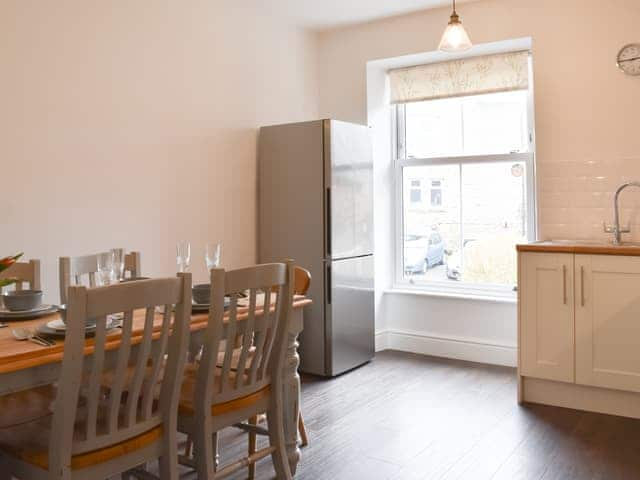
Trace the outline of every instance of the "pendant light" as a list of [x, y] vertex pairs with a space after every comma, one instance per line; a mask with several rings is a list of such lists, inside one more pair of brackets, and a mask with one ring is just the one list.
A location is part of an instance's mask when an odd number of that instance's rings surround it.
[[453, 0], [453, 11], [449, 23], [446, 28], [443, 35], [438, 49], [445, 52], [459, 52], [469, 50], [472, 46], [471, 41], [456, 11], [456, 2]]

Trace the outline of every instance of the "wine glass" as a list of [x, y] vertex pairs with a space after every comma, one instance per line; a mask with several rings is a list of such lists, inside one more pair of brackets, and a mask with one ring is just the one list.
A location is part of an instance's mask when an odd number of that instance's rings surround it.
[[125, 256], [124, 249], [120, 248], [115, 248], [111, 250], [113, 257], [113, 272], [116, 282], [121, 282], [124, 278], [124, 266]]
[[187, 241], [181, 241], [177, 243], [176, 251], [177, 253], [177, 264], [179, 272], [187, 272], [190, 266], [191, 252], [190, 243]]
[[216, 268], [220, 265], [221, 253], [221, 244], [216, 242], [206, 243], [205, 258], [208, 271], [209, 270]]
[[114, 258], [112, 250], [107, 252], [102, 252], [97, 255], [97, 265], [98, 281], [101, 286], [111, 285], [114, 267]]

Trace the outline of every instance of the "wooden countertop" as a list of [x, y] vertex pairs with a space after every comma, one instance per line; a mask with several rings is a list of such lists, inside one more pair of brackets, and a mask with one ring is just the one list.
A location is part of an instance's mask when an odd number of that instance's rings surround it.
[[588, 254], [607, 255], [630, 256], [640, 256], [640, 243], [623, 242], [620, 246], [605, 242], [580, 240], [546, 240], [517, 245], [517, 252], [536, 252], [559, 253]]
[[[11, 330], [16, 327], [25, 327], [35, 330], [42, 324], [61, 317], [59, 312], [33, 320], [7, 322], [9, 327], [0, 329], [0, 374], [10, 373], [32, 367], [58, 362], [62, 360], [64, 349], [64, 339], [49, 338], [55, 341], [56, 345], [52, 347], [43, 347], [28, 341], [18, 341], [13, 338]], [[134, 312], [134, 328], [132, 338], [132, 344], [136, 344], [141, 341], [144, 322], [144, 310]], [[208, 313], [194, 313], [191, 317], [191, 332], [197, 331], [206, 328], [208, 320]], [[117, 347], [120, 342], [120, 330], [114, 330], [108, 336], [106, 350]], [[294, 296], [293, 309], [300, 309], [312, 303], [311, 299], [301, 296]], [[85, 348], [85, 355], [93, 352], [93, 340], [88, 337]], [[248, 308], [238, 307], [238, 321], [246, 318]], [[261, 314], [263, 308], [258, 307], [256, 314]], [[157, 315], [157, 320], [161, 321], [161, 315]]]

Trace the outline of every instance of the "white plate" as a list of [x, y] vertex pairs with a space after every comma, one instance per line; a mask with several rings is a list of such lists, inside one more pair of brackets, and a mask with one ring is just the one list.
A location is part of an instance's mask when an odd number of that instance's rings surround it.
[[[65, 334], [67, 327], [61, 319], [58, 319], [48, 322], [44, 325], [43, 333], [51, 334], [53, 333], [61, 335]], [[118, 327], [121, 323], [118, 319], [109, 318], [106, 327], [107, 331]], [[86, 332], [90, 334], [96, 331], [97, 325], [86, 326]]]
[[[57, 319], [47, 323], [46, 325], [51, 329], [62, 332], [66, 331], [67, 327], [65, 323], [61, 319]], [[86, 331], [87, 330], [91, 331], [96, 329], [96, 324], [94, 324], [86, 327]]]
[[36, 308], [31, 310], [15, 311], [10, 311], [0, 307], [0, 318], [10, 319], [33, 318], [39, 316], [49, 314], [58, 311], [58, 307], [51, 305], [47, 304], [43, 304]]

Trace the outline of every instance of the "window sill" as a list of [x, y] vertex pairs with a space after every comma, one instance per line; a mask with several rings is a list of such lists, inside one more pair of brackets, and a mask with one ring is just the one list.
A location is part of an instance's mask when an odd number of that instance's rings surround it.
[[456, 299], [475, 301], [481, 301], [497, 303], [513, 304], [517, 304], [517, 299], [516, 295], [500, 295], [482, 294], [459, 292], [447, 292], [440, 290], [421, 288], [414, 288], [402, 286], [396, 286], [392, 288], [384, 290], [383, 294], [409, 295], [433, 297]]

